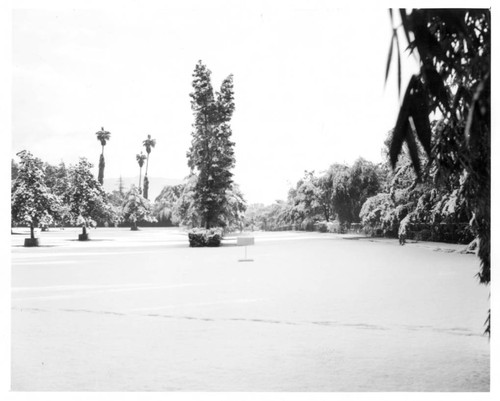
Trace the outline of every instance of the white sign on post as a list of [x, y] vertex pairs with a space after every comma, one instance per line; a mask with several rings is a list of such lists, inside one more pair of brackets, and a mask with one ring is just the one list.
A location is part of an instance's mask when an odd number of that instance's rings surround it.
[[245, 246], [245, 258], [243, 259], [239, 259], [239, 262], [253, 261], [253, 259], [248, 259], [247, 256], [247, 246], [250, 245], [254, 245], [254, 237], [237, 237], [237, 246]]
[[237, 240], [237, 245], [239, 246], [243, 246], [254, 245], [254, 237], [238, 237]]

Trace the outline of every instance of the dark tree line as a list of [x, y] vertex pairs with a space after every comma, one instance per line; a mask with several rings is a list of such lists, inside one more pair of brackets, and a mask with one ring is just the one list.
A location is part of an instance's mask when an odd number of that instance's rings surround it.
[[322, 227], [334, 222], [335, 230], [343, 230], [352, 224], [360, 222], [360, 211], [364, 203], [370, 196], [375, 195], [384, 184], [385, 177], [381, 171], [383, 167], [360, 158], [351, 166], [336, 163], [331, 165], [327, 170], [318, 174], [313, 171], [306, 171], [304, 175], [288, 193], [287, 201], [280, 201], [270, 206], [258, 205], [253, 205], [249, 208], [246, 218], [246, 224], [254, 229], [274, 230], [291, 228], [312, 230], [317, 222], [322, 222]]

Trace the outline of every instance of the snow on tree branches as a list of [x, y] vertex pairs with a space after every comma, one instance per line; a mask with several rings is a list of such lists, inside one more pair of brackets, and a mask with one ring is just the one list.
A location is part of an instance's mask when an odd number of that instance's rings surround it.
[[189, 168], [198, 176], [194, 191], [195, 204], [201, 218], [201, 224], [207, 228], [223, 225], [227, 219], [224, 217], [228, 210], [228, 194], [233, 192], [233, 174], [230, 170], [235, 166], [234, 144], [231, 140], [232, 131], [229, 123], [235, 108], [233, 88], [233, 78], [230, 74], [223, 82], [219, 92], [214, 93], [210, 78], [211, 72], [200, 60], [195, 68], [193, 75], [193, 91], [190, 95], [192, 108], [195, 120], [193, 126], [191, 146], [187, 154]]

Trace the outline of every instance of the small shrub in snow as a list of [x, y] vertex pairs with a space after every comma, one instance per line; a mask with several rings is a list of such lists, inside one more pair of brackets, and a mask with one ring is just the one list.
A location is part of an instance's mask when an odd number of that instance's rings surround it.
[[216, 247], [220, 246], [223, 234], [223, 229], [221, 228], [203, 229], [205, 228], [193, 228], [188, 232], [189, 242], [191, 247], [202, 247], [206, 246], [211, 247]]

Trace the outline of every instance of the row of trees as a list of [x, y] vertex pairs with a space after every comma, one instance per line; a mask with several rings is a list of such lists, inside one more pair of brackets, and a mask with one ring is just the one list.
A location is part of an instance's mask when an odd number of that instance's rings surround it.
[[[149, 193], [149, 182], [147, 174], [148, 173], [149, 159], [152, 148], [154, 148], [156, 144], [156, 140], [151, 138], [151, 134], [150, 136], [149, 133], [147, 139], [143, 141], [143, 145], [146, 149], [147, 157], [142, 152], [136, 155], [136, 159], [138, 163], [140, 168], [139, 181], [139, 192], [140, 194], [142, 191], [144, 198], [148, 199]], [[144, 187], [143, 192], [141, 188], [141, 178], [142, 168], [144, 164], [144, 160], [146, 160], [146, 166], [144, 178]]]
[[[174, 186], [166, 186], [156, 199], [153, 209], [153, 213], [160, 223], [191, 227], [198, 227], [203, 226], [204, 217], [197, 205], [196, 188], [198, 180], [197, 176], [193, 174], [187, 179], [185, 183]], [[217, 216], [217, 227], [221, 227], [228, 231], [242, 229], [247, 206], [243, 195], [238, 185], [234, 183], [230, 189], [225, 191], [223, 198], [224, 200]]]
[[[138, 192], [144, 194], [144, 198], [148, 199], [149, 191], [149, 181], [147, 177], [150, 153], [153, 147], [154, 148], [156, 144], [156, 140], [151, 138], [151, 135], [148, 134], [147, 139], [143, 141], [143, 145], [146, 150], [147, 156], [142, 153], [136, 155], [136, 159], [138, 163], [140, 168], [139, 181]], [[99, 160], [98, 178], [98, 182], [103, 186], [104, 176], [105, 161], [104, 156], [104, 147], [107, 143], [111, 137], [111, 133], [105, 130], [101, 126], [101, 130], [96, 133], [97, 140], [101, 143], [102, 148], [101, 153]], [[141, 186], [142, 174], [142, 168], [144, 164], [144, 161], [146, 161], [146, 167], [144, 181], [144, 190]]]
[[306, 171], [303, 177], [289, 191], [287, 201], [279, 201], [269, 206], [259, 205], [250, 205], [246, 217], [246, 224], [252, 228], [268, 230], [276, 230], [291, 227], [312, 230], [316, 222], [331, 223], [336, 222], [340, 230], [360, 221], [359, 213], [366, 199], [375, 194], [385, 185], [387, 169], [380, 165], [376, 165], [360, 157], [352, 166], [341, 164], [334, 164], [321, 174], [317, 174], [313, 171]]
[[[12, 221], [14, 225], [28, 225], [31, 229], [31, 237], [34, 238], [34, 229], [39, 227], [43, 228], [51, 226], [81, 226], [85, 236], [88, 227], [129, 224], [133, 230], [137, 230], [138, 224], [157, 224], [163, 226], [180, 225], [190, 227], [200, 226], [203, 217], [196, 206], [195, 194], [197, 177], [194, 173], [181, 184], [174, 186], [165, 186], [153, 203], [141, 195], [141, 189], [133, 185], [126, 190], [120, 180], [117, 190], [107, 193], [91, 171], [93, 165], [83, 158], [79, 163], [68, 167], [62, 162], [56, 166], [44, 162], [27, 151], [18, 152], [20, 160], [19, 164], [12, 160]], [[234, 183], [225, 193], [223, 207], [217, 224], [227, 229], [236, 229], [241, 228], [246, 205], [242, 192]]]
[[110, 194], [105, 192], [99, 180], [95, 178], [91, 171], [93, 165], [82, 157], [78, 164], [67, 167], [63, 162], [57, 167], [44, 162], [27, 151], [22, 151], [17, 154], [20, 159], [19, 164], [12, 162], [12, 180], [11, 195], [12, 221], [14, 225], [29, 225], [31, 233], [31, 241], [35, 240], [34, 229], [40, 227], [76, 225], [82, 227], [82, 234], [81, 239], [87, 239], [87, 229], [98, 224], [117, 224], [121, 222], [129, 222], [135, 228], [138, 221], [155, 221], [152, 212], [153, 208], [149, 201], [140, 195], [135, 185], [125, 194], [122, 187]]
[[[261, 204], [250, 205], [245, 216], [245, 225], [251, 229], [274, 230], [290, 229], [344, 231], [350, 228], [361, 229], [368, 234], [396, 237], [403, 231], [408, 235], [417, 235], [419, 239], [467, 243], [475, 237], [469, 223], [472, 215], [461, 187], [463, 179], [460, 175], [450, 175], [446, 180], [438, 176], [438, 171], [427, 157], [422, 147], [418, 147], [419, 156], [423, 161], [418, 175], [413, 167], [408, 149], [404, 149], [393, 170], [389, 158], [390, 132], [385, 151], [387, 158], [385, 163], [375, 164], [360, 158], [350, 166], [343, 164], [334, 164], [321, 174], [317, 174], [313, 171], [306, 171], [304, 175], [289, 192], [287, 200], [265, 206]], [[433, 138], [437, 138], [446, 125], [442, 120], [432, 124]]]
[[[187, 154], [188, 162], [191, 172], [182, 185], [165, 187], [154, 203], [148, 202], [148, 167], [150, 154], [157, 142], [149, 135], [143, 143], [147, 156], [142, 153], [135, 156], [140, 168], [139, 188], [132, 186], [125, 194], [122, 183], [113, 193], [106, 193], [102, 187], [105, 167], [104, 147], [112, 134], [103, 128], [95, 134], [102, 147], [97, 181], [89, 170], [93, 167], [86, 159], [81, 159], [77, 165], [67, 168], [63, 162], [58, 166], [53, 166], [35, 157], [28, 151], [19, 152], [20, 163], [12, 162], [12, 220], [14, 224], [28, 224], [31, 229], [31, 236], [34, 240], [34, 229], [39, 226], [46, 227], [50, 225], [79, 225], [83, 227], [82, 237], [86, 238], [86, 228], [98, 224], [117, 224], [121, 222], [129, 222], [135, 230], [138, 223], [158, 221], [163, 224], [179, 224], [194, 227], [222, 227], [226, 229], [241, 227], [246, 204], [240, 189], [233, 181], [232, 169], [235, 162], [230, 122], [234, 109], [233, 76], [229, 76], [224, 80], [218, 93], [212, 90], [210, 70], [200, 61], [196, 66], [193, 76], [193, 91], [190, 95], [194, 119], [191, 146]], [[144, 188], [141, 188], [142, 170], [145, 161]]]

